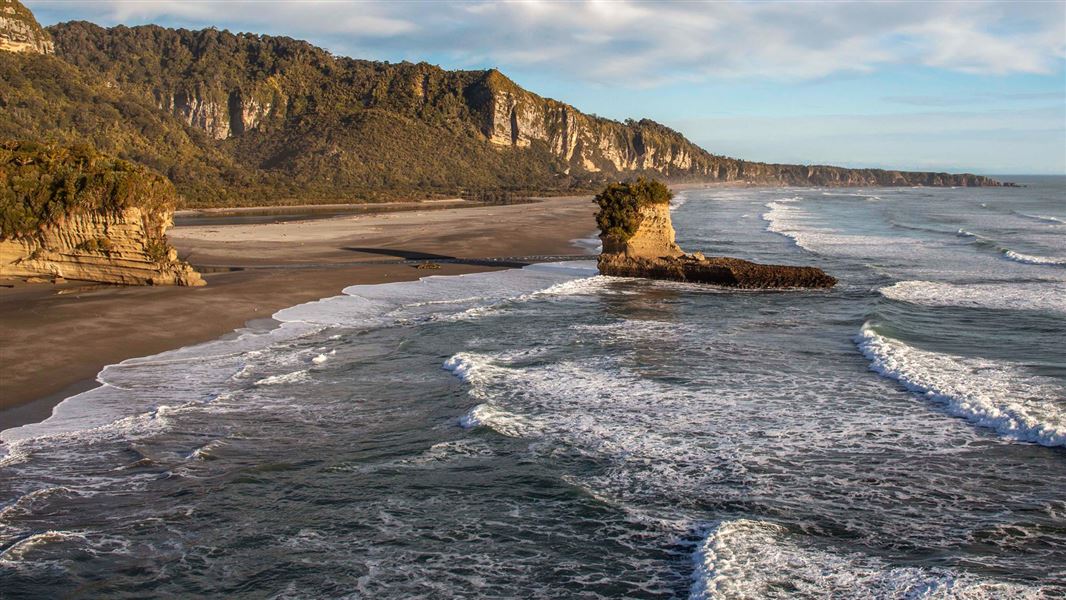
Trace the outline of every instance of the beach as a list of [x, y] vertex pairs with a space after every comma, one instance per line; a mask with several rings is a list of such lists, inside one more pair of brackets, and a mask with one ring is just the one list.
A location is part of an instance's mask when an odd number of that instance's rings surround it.
[[[180, 255], [204, 270], [207, 287], [128, 287], [69, 282], [56, 285], [3, 281], [12, 287], [0, 287], [0, 349], [5, 371], [0, 383], [0, 430], [47, 418], [53, 406], [66, 397], [95, 386], [95, 375], [106, 365], [218, 338], [256, 319], [266, 319], [282, 308], [337, 294], [349, 285], [413, 280], [430, 275], [453, 275], [515, 266], [515, 261], [465, 263], [455, 260], [581, 254], [571, 240], [588, 237], [595, 229], [590, 196], [547, 199], [538, 203], [395, 212], [267, 223], [243, 223], [177, 226], [167, 233]], [[430, 270], [416, 269], [412, 261], [434, 260], [441, 268]]]
[[[680, 247], [781, 265], [816, 265], [840, 281], [831, 289], [750, 290], [599, 275], [596, 260], [537, 260], [525, 267], [344, 288], [346, 271], [385, 268], [378, 281], [485, 266], [440, 261], [440, 272], [374, 263], [400, 256], [571, 253], [570, 238], [588, 237], [587, 201], [435, 212], [433, 225], [397, 213], [388, 219], [179, 229], [174, 241], [200, 265], [233, 265], [227, 246], [257, 255], [244, 271], [210, 275], [208, 288], [173, 292], [219, 299], [183, 305], [178, 330], [227, 302], [246, 306], [230, 326], [259, 315], [244, 330], [178, 349], [171, 334], [163, 352], [108, 365], [97, 376], [102, 385], [58, 404], [50, 419], [1, 432], [0, 497], [9, 498], [0, 530], [0, 586], [13, 597], [80, 593], [115, 596], [149, 588], [156, 596], [279, 597], [508, 597], [518, 590], [533, 597], [789, 598], [870, 597], [1034, 598], [1063, 595], [1066, 387], [1060, 360], [1066, 281], [1062, 182], [1033, 181], [1030, 187], [983, 189], [713, 189], [678, 192], [670, 210]], [[274, 296], [295, 284], [325, 287], [308, 303]], [[521, 237], [549, 233], [556, 245], [526, 244]], [[262, 298], [295, 303], [271, 313]], [[284, 249], [304, 243], [302, 263]], [[550, 212], [541, 226], [528, 211]], [[254, 292], [241, 277], [259, 278]]]

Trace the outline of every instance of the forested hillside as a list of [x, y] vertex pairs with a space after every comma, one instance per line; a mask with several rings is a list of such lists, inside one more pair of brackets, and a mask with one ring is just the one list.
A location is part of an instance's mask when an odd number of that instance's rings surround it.
[[47, 27], [56, 55], [0, 52], [0, 137], [68, 144], [88, 142], [102, 151], [149, 166], [172, 180], [188, 206], [375, 200], [397, 196], [426, 197], [499, 191], [515, 193], [557, 193], [592, 189], [605, 181], [647, 175], [673, 180], [802, 185], [993, 185], [993, 181], [977, 176], [763, 164], [714, 155], [689, 142], [681, 133], [649, 120], [619, 122], [584, 114], [573, 107], [526, 91], [498, 71], [449, 71], [424, 63], [393, 64], [337, 57], [308, 43], [288, 38], [231, 33], [212, 29], [196, 31], [149, 26], [104, 28], [83, 21]]

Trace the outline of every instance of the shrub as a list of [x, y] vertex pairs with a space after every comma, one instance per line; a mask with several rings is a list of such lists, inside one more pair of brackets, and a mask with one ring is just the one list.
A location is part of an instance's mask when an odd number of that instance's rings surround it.
[[602, 235], [624, 241], [630, 239], [637, 231], [643, 218], [640, 212], [640, 207], [668, 203], [673, 195], [662, 182], [641, 177], [634, 181], [608, 184], [594, 199], [600, 209], [595, 216]]

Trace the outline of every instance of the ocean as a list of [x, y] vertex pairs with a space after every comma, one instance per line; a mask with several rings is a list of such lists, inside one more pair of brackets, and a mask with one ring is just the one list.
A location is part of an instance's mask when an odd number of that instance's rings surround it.
[[217, 341], [109, 366], [100, 375], [101, 387], [66, 400], [42, 423], [6, 430], [0, 468], [0, 589], [4, 598], [79, 596], [126, 598], [215, 595], [238, 598], [408, 597], [639, 598], [1037, 598], [1066, 596], [1066, 178], [1039, 178], [1018, 189], [691, 189], [678, 194], [672, 212], [682, 248], [773, 263], [820, 266], [841, 281], [834, 290], [757, 292], [598, 276], [592, 261], [539, 264], [520, 269], [345, 289], [342, 295], [290, 308]]

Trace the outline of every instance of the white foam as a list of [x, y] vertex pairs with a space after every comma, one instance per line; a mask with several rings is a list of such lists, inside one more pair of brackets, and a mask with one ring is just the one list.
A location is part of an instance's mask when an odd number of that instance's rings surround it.
[[301, 383], [309, 381], [308, 370], [300, 370], [292, 372], [269, 376], [255, 382], [255, 385], [260, 386], [280, 385], [284, 384]]
[[334, 326], [370, 328], [455, 314], [517, 300], [581, 293], [586, 285], [590, 294], [598, 284], [556, 285], [596, 274], [594, 261], [575, 262], [534, 264], [521, 269], [454, 276], [429, 276], [413, 282], [350, 286], [342, 295], [303, 304], [278, 311], [272, 317], [281, 324], [271, 329], [245, 328], [234, 336], [106, 366], [97, 377], [102, 386], [63, 400], [44, 421], [0, 431], [7, 452], [0, 459], [0, 466], [22, 462], [33, 452], [26, 440], [42, 442], [48, 438], [71, 441], [82, 431], [86, 441], [104, 436], [140, 435], [146, 427], [155, 430], [164, 425], [166, 408], [200, 405], [226, 393], [260, 373], [255, 385], [265, 386], [308, 381], [307, 370], [277, 374], [276, 368], [291, 365], [322, 364], [332, 354], [305, 349], [291, 350], [299, 341]]
[[1014, 365], [989, 360], [934, 353], [914, 348], [900, 341], [879, 334], [869, 324], [865, 324], [856, 339], [857, 346], [871, 362], [870, 369], [882, 375], [898, 381], [908, 389], [944, 406], [950, 414], [964, 418], [980, 426], [991, 428], [1005, 438], [1051, 446], [1066, 446], [1066, 397], [1052, 382], [1028, 375]]
[[1066, 265], [1066, 258], [1060, 257], [1053, 257], [1027, 254], [1021, 253], [1008, 249], [1003, 252], [1008, 259], [1024, 264], [1041, 265]]
[[543, 429], [530, 419], [509, 412], [489, 404], [480, 404], [458, 419], [460, 426], [467, 429], [479, 427], [487, 427], [505, 436], [518, 438], [534, 436]]
[[694, 572], [690, 598], [695, 600], [738, 598], [893, 598], [921, 599], [928, 598], [1043, 598], [1042, 590], [1009, 583], [999, 582], [949, 570], [890, 566], [878, 558], [855, 553], [843, 553], [803, 546], [791, 539], [784, 527], [761, 521], [739, 519], [717, 523], [694, 554]]
[[22, 560], [27, 553], [39, 547], [52, 543], [71, 540], [85, 541], [86, 536], [81, 533], [51, 530], [31, 535], [11, 545], [0, 554], [0, 564], [10, 564]]
[[976, 307], [1005, 310], [1029, 310], [1066, 312], [1066, 282], [1052, 281], [1004, 283], [960, 284], [925, 281], [902, 281], [879, 290], [882, 295], [894, 300], [929, 306], [945, 306]]
[[317, 354], [311, 361], [314, 365], [320, 365], [328, 361], [331, 356], [335, 355], [336, 351], [332, 349], [331, 351]]

